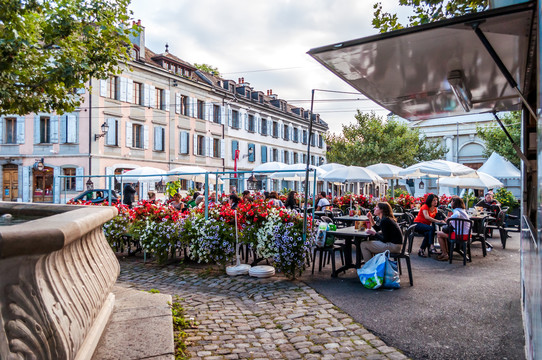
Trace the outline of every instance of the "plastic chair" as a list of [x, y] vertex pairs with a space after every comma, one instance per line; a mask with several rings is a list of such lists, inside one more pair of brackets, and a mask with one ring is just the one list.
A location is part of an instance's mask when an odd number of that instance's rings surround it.
[[502, 210], [497, 214], [496, 221], [492, 224], [486, 225], [487, 228], [493, 230], [498, 230], [501, 240], [502, 248], [505, 249], [506, 245], [507, 238], [510, 237], [507, 232], [519, 232], [519, 229], [515, 227], [506, 227], [505, 218], [506, 220], [506, 211]]
[[413, 286], [413, 278], [412, 271], [411, 267], [410, 254], [412, 250], [414, 235], [414, 231], [415, 225], [410, 225], [406, 231], [403, 235], [403, 243], [402, 248], [400, 253], [390, 253], [390, 257], [397, 261], [398, 265], [399, 273], [402, 274], [401, 263], [400, 259], [405, 259], [406, 261], [409, 278], [410, 285]]
[[473, 222], [471, 220], [456, 218], [451, 218], [447, 220], [448, 227], [449, 226], [454, 230], [448, 235], [449, 251], [449, 263], [452, 264], [453, 253], [455, 246], [456, 242], [461, 245], [463, 258], [463, 265], [466, 266], [467, 259], [470, 263], [472, 261], [471, 252], [471, 234]]
[[[312, 274], [314, 274], [314, 270], [316, 261], [316, 256], [318, 252], [319, 256], [319, 273], [325, 265], [326, 256], [327, 254], [327, 265], [331, 259], [332, 269], [333, 274], [336, 268], [335, 263], [335, 252], [339, 252], [340, 254], [342, 264], [344, 265], [344, 244], [335, 244], [335, 239], [333, 239], [333, 243], [331, 245], [317, 246], [314, 247], [312, 257]], [[332, 223], [330, 218], [322, 215], [321, 220], [327, 223]], [[326, 239], [326, 243], [328, 243], [328, 239]]]

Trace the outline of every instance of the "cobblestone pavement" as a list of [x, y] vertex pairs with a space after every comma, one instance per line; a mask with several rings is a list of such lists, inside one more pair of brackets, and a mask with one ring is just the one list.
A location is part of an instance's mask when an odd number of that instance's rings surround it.
[[236, 359], [406, 359], [405, 355], [387, 345], [307, 285], [298, 281], [290, 281], [278, 276], [266, 279], [259, 279], [246, 276], [230, 277], [224, 274], [193, 269], [185, 270], [177, 266], [159, 266], [138, 262], [121, 260], [121, 273], [116, 285], [145, 290], [155, 289], [181, 298], [188, 318], [194, 318], [198, 326], [187, 331], [191, 358], [195, 360]]

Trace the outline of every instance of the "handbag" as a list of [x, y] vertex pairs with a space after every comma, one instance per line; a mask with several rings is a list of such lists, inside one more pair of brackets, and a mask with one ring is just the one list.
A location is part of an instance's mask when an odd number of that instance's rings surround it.
[[377, 254], [365, 263], [363, 267], [357, 270], [358, 276], [363, 286], [369, 289], [375, 289], [379, 288], [383, 285], [384, 281], [385, 273], [386, 269], [386, 252], [389, 256], [389, 251]]
[[447, 234], [451, 234], [453, 231], [453, 227], [452, 227], [448, 225], [444, 225], [441, 230], [443, 233]]
[[391, 260], [389, 257], [389, 251], [387, 250], [388, 253], [386, 257], [386, 264], [385, 271], [383, 288], [387, 288], [392, 289], [400, 288], [400, 281], [397, 261]]

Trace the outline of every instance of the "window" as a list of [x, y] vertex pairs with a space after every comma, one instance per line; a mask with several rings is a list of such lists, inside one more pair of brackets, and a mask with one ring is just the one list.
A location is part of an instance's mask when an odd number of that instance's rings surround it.
[[299, 162], [299, 154], [296, 152], [294, 152], [293, 158], [294, 164], [300, 163]]
[[276, 138], [278, 137], [279, 130], [278, 127], [279, 124], [275, 121], [273, 121], [272, 127], [273, 125], [272, 132], [272, 136]]
[[212, 156], [215, 158], [220, 158], [221, 156], [221, 146], [220, 139], [215, 138], [211, 141], [213, 141], [213, 152]]
[[261, 134], [267, 136], [268, 132], [267, 129], [267, 119], [262, 118], [261, 121]]
[[314, 146], [312, 147], [316, 146], [315, 143], [316, 142], [315, 139], [315, 133], [311, 133], [310, 136], [310, 146]]
[[133, 137], [132, 138], [132, 147], [137, 148], [142, 148], [144, 147], [143, 140], [143, 126], [138, 124], [133, 124], [132, 127], [133, 132], [132, 133]]
[[155, 88], [156, 95], [155, 97], [156, 101], [155, 108], [164, 110], [164, 90], [157, 88]]
[[181, 101], [180, 99], [181, 109], [181, 114], [187, 116], [188, 116], [188, 97], [183, 95], [181, 95]]
[[307, 144], [307, 130], [303, 130], [302, 135], [302, 144]]
[[120, 94], [120, 86], [119, 81], [120, 83], [120, 78], [116, 76], [110, 76], [108, 80], [107, 86], [108, 88], [108, 94], [109, 98], [119, 100]]
[[39, 139], [39, 143], [50, 143], [50, 119], [51, 118], [42, 116], [43, 117], [40, 117], [39, 125], [40, 131]]
[[294, 128], [293, 131], [293, 142], [297, 143], [299, 141], [299, 137], [298, 128]]
[[283, 138], [285, 141], [289, 141], [290, 140], [289, 137], [289, 127], [288, 125], [284, 125], [284, 131]]
[[278, 157], [278, 149], [273, 149], [272, 152], [272, 159], [270, 160], [275, 161], [280, 161], [280, 159]]
[[61, 190], [71, 191], [75, 191], [76, 189], [76, 176], [75, 178], [76, 173], [76, 169], [74, 168], [64, 168], [63, 171], [63, 175], [66, 176], [70, 176], [62, 179], [63, 183], [63, 189]]
[[315, 165], [315, 156], [313, 155], [311, 155], [310, 161], [311, 159], [310, 163], [311, 165]]
[[201, 135], [198, 135], [197, 138], [197, 155], [201, 156], [205, 156], [205, 137]]
[[17, 123], [16, 118], [5, 118], [5, 139], [4, 143], [7, 144], [15, 144], [17, 139], [16, 136], [18, 135], [16, 134], [17, 128]]
[[143, 85], [142, 83], [134, 82], [133, 91], [133, 97], [132, 102], [135, 104], [139, 105], [143, 105], [144, 104], [143, 95]]
[[320, 133], [318, 136], [318, 146], [319, 148], [323, 148], [323, 142], [324, 144], [323, 137]]
[[235, 110], [232, 110], [232, 127], [238, 129], [240, 128], [239, 119], [239, 112]]
[[255, 120], [253, 115], [248, 115], [248, 131], [251, 132], [255, 132]]
[[204, 120], [205, 118], [205, 104], [203, 101], [199, 100], [197, 100], [197, 118], [200, 119]]
[[220, 106], [216, 105], [213, 105], [213, 121], [218, 124], [222, 123], [221, 122], [221, 111]]
[[154, 128], [154, 150], [157, 151], [165, 151], [165, 128], [162, 126], [157, 126], [155, 127]]
[[290, 163], [289, 160], [290, 160], [289, 156], [290, 156], [289, 152], [285, 150], [284, 153], [284, 162], [285, 164], [289, 164]]

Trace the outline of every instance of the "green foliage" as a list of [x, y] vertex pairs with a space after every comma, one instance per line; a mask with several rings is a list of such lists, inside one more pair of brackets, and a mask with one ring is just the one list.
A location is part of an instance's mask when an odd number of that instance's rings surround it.
[[474, 192], [472, 192], [466, 191], [463, 196], [463, 198], [462, 198], [465, 204], [466, 208], [472, 208], [479, 200], [474, 194]]
[[166, 187], [166, 191], [165, 191], [169, 196], [171, 198], [177, 193], [178, 193], [181, 188], [181, 181], [179, 180], [175, 180], [177, 181], [171, 181], [167, 183]]
[[132, 29], [128, 29], [129, 14], [128, 7], [130, 0], [80, 0], [38, 1], [0, 0], [0, 80], [0, 114], [15, 114], [22, 115], [32, 112], [70, 112], [80, 105], [80, 97], [74, 94], [74, 90], [85, 88], [91, 78], [106, 78], [112, 73], [120, 73], [118, 65], [128, 59], [130, 42], [128, 36]]
[[[397, 198], [401, 196], [401, 195], [406, 196], [410, 194], [407, 191], [400, 188], [394, 188], [394, 197]], [[391, 197], [391, 186], [387, 191], [387, 197]]]
[[408, 23], [404, 25], [400, 23], [397, 14], [384, 12], [380, 2], [373, 5], [374, 10], [372, 23], [373, 27], [383, 33], [408, 27], [420, 25], [445, 19], [486, 10], [488, 7], [488, 0], [398, 0], [400, 6], [410, 7], [413, 14], [408, 17]]
[[494, 198], [501, 204], [501, 208], [504, 207], [509, 207], [508, 212], [509, 213], [511, 213], [515, 208], [519, 206], [517, 199], [513, 196], [512, 192], [509, 191], [504, 188], [501, 188], [495, 192]]
[[[517, 155], [510, 141], [500, 126], [496, 123], [483, 127], [477, 126], [477, 134], [484, 142], [485, 148], [484, 155], [488, 157], [494, 152], [496, 152], [501, 155], [517, 167], [520, 167], [520, 159]], [[521, 112], [510, 112], [500, 117], [503, 124], [508, 131], [515, 143], [519, 145], [521, 136]]]
[[286, 188], [284, 188], [279, 192], [283, 195], [288, 195], [292, 190], [288, 188], [284, 187]]
[[219, 72], [218, 68], [208, 64], [203, 63], [201, 64], [194, 63], [194, 66], [198, 69], [216, 76], [220, 76], [220, 72]]
[[355, 123], [343, 126], [342, 135], [331, 134], [326, 136], [326, 140], [329, 150], [326, 155], [329, 162], [335, 162], [347, 165], [365, 166], [381, 162], [388, 163], [403, 167], [411, 165], [422, 161], [438, 159], [443, 157], [446, 150], [441, 144], [430, 141], [417, 129], [413, 129], [395, 119], [388, 120], [378, 116], [373, 112], [369, 113], [362, 113], [358, 110]]
[[173, 303], [170, 303], [172, 313], [173, 323], [174, 336], [175, 350], [175, 360], [182, 360], [189, 359], [190, 357], [187, 350], [187, 346], [186, 339], [188, 335], [185, 330], [189, 328], [194, 328], [196, 327], [192, 319], [188, 320], [185, 317], [185, 310], [180, 303], [181, 299], [176, 295]]
[[155, 294], [156, 293], [160, 293], [160, 291], [156, 289], [151, 289], [147, 292]]

